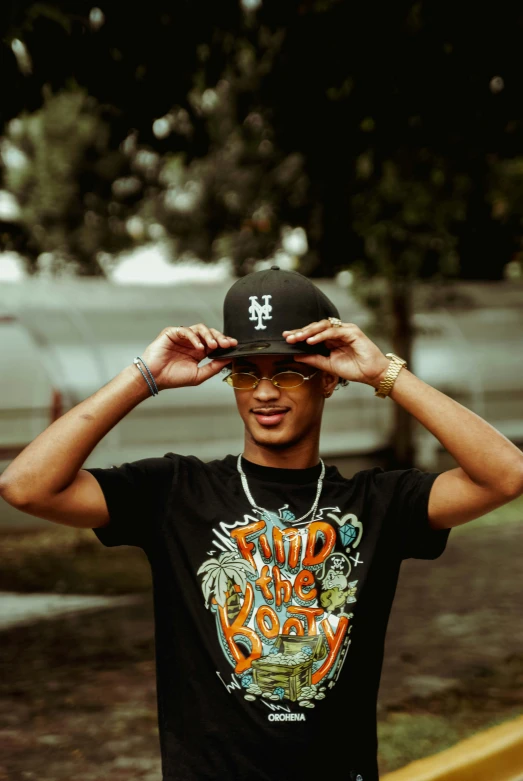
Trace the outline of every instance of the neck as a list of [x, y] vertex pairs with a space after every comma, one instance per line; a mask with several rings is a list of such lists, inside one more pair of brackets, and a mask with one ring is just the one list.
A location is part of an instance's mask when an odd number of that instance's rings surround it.
[[279, 468], [302, 469], [316, 466], [319, 462], [319, 439], [311, 439], [290, 445], [284, 448], [278, 448], [253, 441], [246, 434], [244, 445], [243, 457], [249, 461], [264, 466]]

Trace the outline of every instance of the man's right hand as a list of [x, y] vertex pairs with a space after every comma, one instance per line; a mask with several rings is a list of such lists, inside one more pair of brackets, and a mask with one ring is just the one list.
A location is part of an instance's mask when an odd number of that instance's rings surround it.
[[[131, 364], [105, 385], [89, 397], [70, 409], [38, 435], [9, 465], [0, 477], [0, 494], [6, 502], [28, 514], [66, 525], [77, 527], [95, 528], [109, 523], [109, 510], [102, 490], [96, 478], [81, 467], [94, 448], [109, 431], [144, 399], [140, 383], [134, 383], [134, 374], [138, 375], [138, 367]], [[212, 351], [218, 348], [236, 347], [238, 341], [200, 323], [189, 327], [166, 327], [144, 351], [143, 358], [152, 373], [159, 390], [200, 384], [216, 374], [232, 360], [227, 357], [212, 360], [200, 368], [199, 363]]]
[[198, 385], [215, 375], [232, 360], [226, 357], [212, 360], [203, 366], [198, 365], [208, 354], [219, 347], [235, 347], [238, 343], [237, 339], [225, 336], [222, 332], [200, 323], [187, 327], [166, 327], [146, 349], [142, 356], [153, 376], [159, 391], [164, 389]]

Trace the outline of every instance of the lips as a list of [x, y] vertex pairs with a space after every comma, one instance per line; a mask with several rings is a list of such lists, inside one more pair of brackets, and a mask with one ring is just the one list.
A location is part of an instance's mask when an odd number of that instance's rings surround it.
[[254, 411], [253, 413], [256, 417], [257, 421], [264, 426], [275, 426], [279, 424], [284, 418], [288, 411], [287, 409], [280, 409], [270, 410], [266, 410]]

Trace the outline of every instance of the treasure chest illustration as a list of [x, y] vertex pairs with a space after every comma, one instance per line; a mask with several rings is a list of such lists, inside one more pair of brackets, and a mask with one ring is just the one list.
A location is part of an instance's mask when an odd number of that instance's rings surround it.
[[255, 684], [259, 686], [263, 693], [281, 692], [281, 697], [293, 701], [299, 700], [301, 690], [312, 685], [312, 663], [319, 660], [326, 655], [328, 648], [322, 635], [309, 636], [287, 635], [280, 635], [276, 639], [271, 653], [252, 661], [253, 679]]

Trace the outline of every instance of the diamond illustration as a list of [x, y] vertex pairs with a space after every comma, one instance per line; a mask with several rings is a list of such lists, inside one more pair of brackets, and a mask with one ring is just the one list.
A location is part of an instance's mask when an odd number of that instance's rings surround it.
[[349, 546], [355, 539], [357, 535], [357, 531], [355, 527], [348, 523], [346, 523], [341, 527], [339, 531], [340, 537], [344, 546]]

